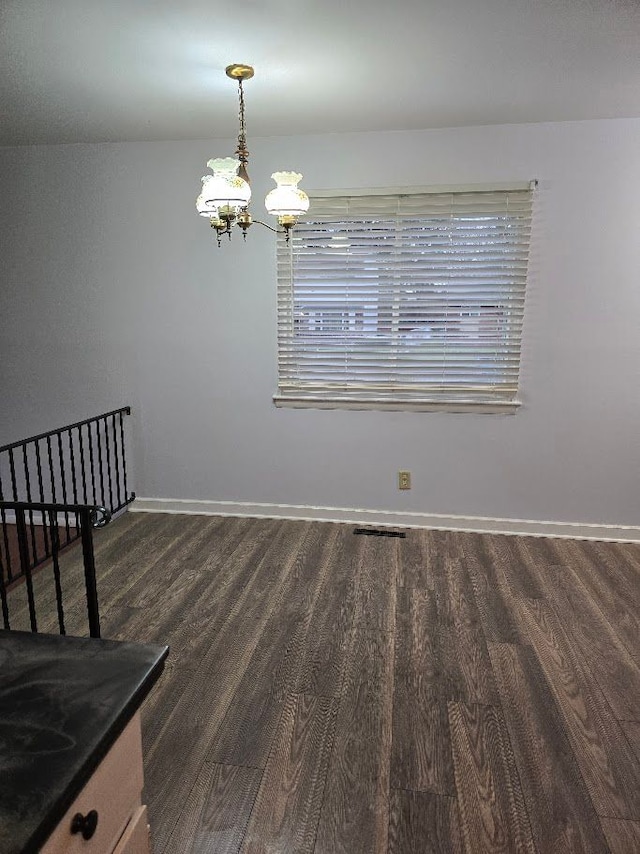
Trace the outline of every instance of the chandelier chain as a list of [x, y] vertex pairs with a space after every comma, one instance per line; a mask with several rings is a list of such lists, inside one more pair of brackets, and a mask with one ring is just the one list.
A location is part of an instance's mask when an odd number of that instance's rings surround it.
[[246, 164], [248, 161], [248, 157], [249, 153], [246, 146], [245, 110], [243, 83], [242, 79], [238, 79], [239, 93], [239, 121], [240, 129], [238, 137], [238, 148], [237, 153], [241, 163]]

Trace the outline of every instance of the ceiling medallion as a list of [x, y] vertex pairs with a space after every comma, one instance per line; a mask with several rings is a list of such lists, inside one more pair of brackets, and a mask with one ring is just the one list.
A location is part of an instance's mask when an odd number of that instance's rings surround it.
[[309, 200], [307, 194], [297, 186], [302, 177], [299, 173], [291, 171], [281, 171], [273, 173], [272, 177], [277, 186], [266, 195], [265, 204], [268, 213], [276, 217], [281, 229], [274, 228], [266, 223], [253, 219], [249, 211], [251, 191], [247, 167], [249, 156], [246, 140], [243, 82], [254, 77], [254, 68], [244, 64], [233, 64], [226, 67], [226, 75], [238, 83], [239, 105], [239, 130], [236, 157], [217, 158], [209, 160], [207, 164], [214, 174], [202, 177], [202, 190], [196, 201], [198, 215], [209, 218], [211, 226], [216, 230], [219, 247], [222, 236], [226, 234], [231, 239], [233, 223], [241, 229], [245, 240], [248, 229], [255, 222], [277, 233], [285, 234], [287, 242], [298, 217], [309, 209]]

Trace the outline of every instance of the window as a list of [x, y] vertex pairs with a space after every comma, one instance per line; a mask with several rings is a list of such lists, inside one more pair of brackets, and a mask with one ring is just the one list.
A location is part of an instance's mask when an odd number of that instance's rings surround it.
[[516, 406], [531, 219], [532, 191], [528, 186], [514, 189], [483, 191], [375, 193], [363, 195], [312, 195], [309, 216], [299, 222], [288, 245], [282, 237], [278, 244], [278, 348], [279, 387], [274, 399], [277, 405], [373, 408], [484, 408], [503, 410]]

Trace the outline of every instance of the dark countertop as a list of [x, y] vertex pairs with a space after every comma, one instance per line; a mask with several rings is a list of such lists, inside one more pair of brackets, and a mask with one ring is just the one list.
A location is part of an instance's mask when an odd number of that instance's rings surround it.
[[137, 710], [162, 672], [168, 647], [85, 638], [75, 638], [0, 630], [0, 854], [36, 854], [100, 762]]

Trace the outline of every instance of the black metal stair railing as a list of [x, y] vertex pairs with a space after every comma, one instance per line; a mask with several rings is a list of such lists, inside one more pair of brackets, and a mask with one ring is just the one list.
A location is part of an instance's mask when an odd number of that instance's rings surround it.
[[[82, 544], [84, 579], [90, 637], [100, 637], [100, 625], [92, 529], [105, 526], [111, 520], [111, 514], [103, 507], [84, 505], [73, 505], [20, 502], [0, 502], [0, 513], [4, 520], [9, 513], [15, 520], [16, 545], [18, 556], [17, 564], [0, 560], [0, 598], [4, 629], [12, 629], [10, 612], [11, 592], [19, 582], [24, 582], [27, 595], [29, 624], [32, 632], [38, 632], [38, 621], [34, 586], [33, 571], [36, 567], [33, 560], [33, 545], [30, 541], [27, 514], [38, 519], [43, 536], [47, 539], [53, 571], [58, 628], [61, 634], [66, 634], [63, 598], [63, 587], [59, 557], [61, 549], [66, 548], [61, 543], [60, 533], [61, 521], [65, 513], [75, 516], [79, 540]], [[11, 554], [12, 548], [8, 526], [3, 524], [3, 541], [0, 552], [5, 557]]]
[[[45, 562], [52, 561], [57, 590], [59, 586], [59, 552], [80, 539], [86, 558], [90, 555], [92, 569], [85, 568], [91, 634], [99, 633], [92, 545], [89, 549], [93, 519], [104, 523], [134, 500], [136, 494], [129, 491], [127, 467], [124, 417], [130, 415], [130, 407], [124, 407], [0, 447], [0, 577], [3, 617], [6, 629], [8, 617], [8, 591], [21, 580], [27, 585], [32, 631], [37, 622], [35, 611], [31, 613], [32, 572]], [[64, 618], [59, 612], [60, 631], [64, 634]], [[95, 600], [95, 616], [90, 601]]]
[[128, 491], [124, 420], [131, 412], [130, 407], [124, 407], [0, 447], [0, 500], [29, 501], [101, 505], [107, 507], [113, 515], [132, 501], [135, 496]]
[[[130, 407], [125, 407], [0, 447], [0, 501], [101, 506], [114, 515], [134, 500], [135, 493], [129, 492], [128, 485], [124, 417], [130, 414]], [[40, 545], [33, 529], [38, 521], [29, 513], [30, 538], [33, 550], [34, 567], [51, 557], [48, 538]], [[65, 510], [64, 541], [65, 546], [79, 537], [79, 527], [72, 523], [69, 510]], [[0, 520], [4, 528], [6, 522], [5, 515], [0, 513]]]

